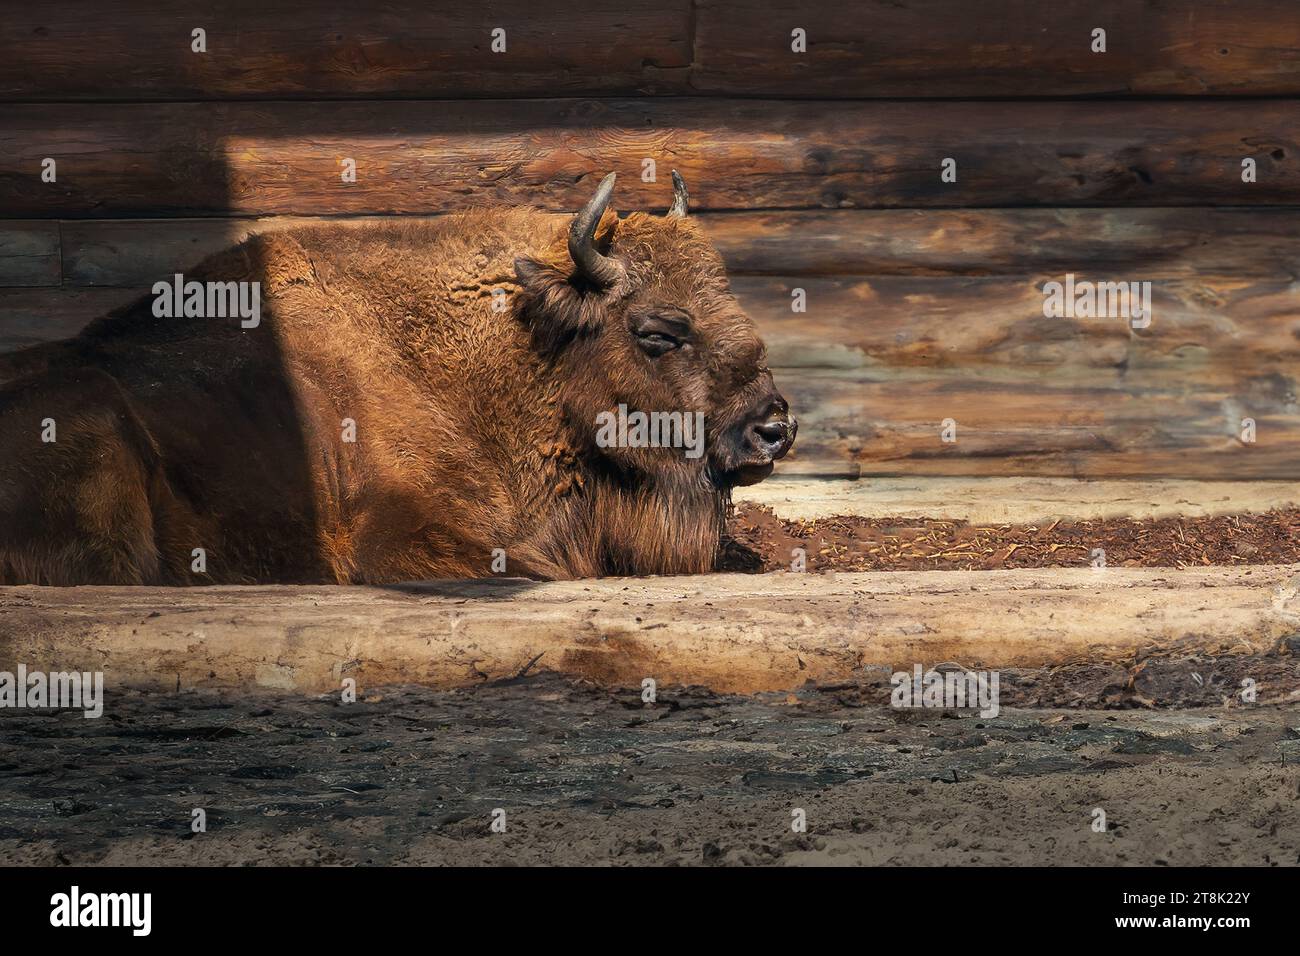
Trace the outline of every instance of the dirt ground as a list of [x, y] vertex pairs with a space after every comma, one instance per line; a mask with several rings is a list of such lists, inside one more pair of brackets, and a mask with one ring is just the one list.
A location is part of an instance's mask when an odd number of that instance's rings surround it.
[[[655, 704], [642, 703], [637, 690], [611, 691], [549, 675], [453, 691], [390, 687], [360, 700], [209, 693], [111, 695], [103, 719], [12, 710], [0, 716], [0, 864], [751, 864], [1153, 864], [1300, 865], [1300, 714], [1296, 707], [1250, 706], [1222, 696], [1236, 676], [1212, 661], [1186, 661], [1133, 673], [1103, 667], [1002, 673], [1004, 710], [990, 719], [969, 712], [893, 711], [884, 674], [873, 682], [751, 697], [721, 696], [696, 688], [662, 690]], [[1144, 700], [1173, 700], [1172, 685], [1198, 688], [1191, 707], [1153, 710]], [[192, 809], [206, 810], [207, 833], [191, 833]], [[807, 832], [790, 828], [796, 808], [806, 812]], [[490, 828], [495, 808], [505, 810], [505, 833]], [[1106, 832], [1092, 829], [1098, 808], [1106, 814]]]
[[792, 549], [804, 548], [808, 571], [960, 570], [1089, 566], [1093, 549], [1102, 548], [1109, 567], [1182, 567], [1215, 565], [1284, 564], [1300, 562], [1300, 510], [1276, 510], [1256, 514], [1148, 519], [1130, 518], [1052, 522], [1041, 525], [973, 525], [966, 521], [911, 518], [830, 517], [807, 522], [781, 519], [767, 508], [747, 502], [737, 507], [729, 526], [730, 537], [724, 559], [725, 571], [767, 571], [790, 567]]

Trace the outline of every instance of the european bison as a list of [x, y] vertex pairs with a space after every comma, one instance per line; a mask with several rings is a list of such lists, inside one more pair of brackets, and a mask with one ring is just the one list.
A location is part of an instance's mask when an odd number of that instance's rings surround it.
[[[714, 568], [730, 488], [764, 479], [793, 443], [796, 427], [766, 365], [764, 345], [729, 290], [722, 261], [687, 212], [687, 191], [674, 171], [674, 205], [665, 217], [608, 211], [615, 175], [609, 174], [569, 227], [533, 209], [481, 209], [428, 223], [307, 228], [260, 236], [204, 261], [184, 283], [260, 283], [260, 315], [213, 307], [212, 284], [172, 318], [181, 279], [92, 324], [77, 338], [20, 354], [7, 364], [29, 370], [0, 391], [0, 582], [53, 584], [366, 583], [501, 573], [542, 578], [703, 572]], [[257, 288], [216, 285], [218, 305], [228, 290]]]

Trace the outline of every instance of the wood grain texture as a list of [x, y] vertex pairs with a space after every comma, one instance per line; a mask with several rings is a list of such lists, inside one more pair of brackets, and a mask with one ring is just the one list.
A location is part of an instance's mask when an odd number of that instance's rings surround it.
[[1192, 518], [1300, 509], [1300, 481], [1230, 481], [1167, 479], [1087, 480], [1032, 477], [931, 477], [875, 478], [868, 481], [774, 477], [733, 491], [734, 504], [751, 503], [767, 507], [784, 520], [810, 522], [846, 515], [885, 519], [951, 519], [979, 525], [1021, 524], [1048, 525], [1057, 520], [1071, 522], [1122, 519]]
[[[1077, 272], [1129, 274], [1151, 279], [1207, 277], [1277, 279], [1300, 276], [1300, 212], [1287, 208], [1021, 209], [767, 211], [695, 214], [724, 257], [731, 275], [818, 276], [982, 276]], [[321, 223], [320, 217], [259, 217], [243, 219], [82, 220], [9, 222], [0, 226], [15, 250], [19, 241], [42, 249], [50, 236], [62, 232], [63, 280], [70, 285], [142, 286], [256, 233]], [[29, 265], [5, 258], [0, 244], [0, 284], [28, 285]], [[357, 222], [383, 222], [389, 217], [361, 217]]]
[[[1117, 373], [1078, 376], [1051, 369], [1038, 375], [972, 374], [959, 370], [881, 371], [809, 369], [777, 375], [777, 381], [801, 424], [793, 452], [780, 464], [780, 474], [830, 477], [878, 475], [1022, 475], [1082, 478], [1163, 477], [1232, 480], [1292, 480], [1300, 470], [1300, 407], [1296, 404], [1293, 381], [1267, 376], [1206, 384], [1176, 373], [1145, 376], [1140, 386]], [[1257, 422], [1257, 442], [1247, 445], [1239, 439], [1243, 417]], [[945, 418], [957, 422], [956, 443], [940, 440]]]
[[47, 221], [11, 221], [0, 221], [0, 287], [27, 286], [57, 286], [61, 281], [61, 249], [59, 223]]
[[[552, 96], [567, 93], [616, 94], [685, 89], [690, 57], [690, 0], [657, 0], [652, 4], [592, 0], [579, 7], [553, 0], [496, 0], [490, 5], [402, 0], [380, 4], [345, 4], [298, 0], [133, 0], [106, 9], [98, 0], [62, 0], [57, 4], [35, 5], [0, 17], [0, 100], [209, 99], [263, 98]], [[191, 52], [191, 31], [198, 26], [207, 31], [207, 53]], [[491, 52], [491, 30], [506, 29], [506, 52]]]
[[[52, 287], [41, 289], [0, 289], [0, 355], [29, 346], [74, 336], [93, 319], [131, 301], [145, 290], [137, 289]], [[4, 372], [0, 370], [0, 381], [4, 380]]]
[[[799, 277], [737, 277], [731, 282], [739, 300], [765, 335], [775, 366], [790, 368], [915, 368], [1060, 370], [1108, 369], [1124, 373], [1137, 387], [1146, 371], [1175, 371], [1190, 376], [1284, 373], [1290, 377], [1300, 372], [1300, 297], [1292, 280], [1187, 279], [1151, 280], [1151, 323], [1136, 329], [1124, 317], [1045, 318], [1043, 285], [1063, 278], [1056, 274], [1013, 277], [884, 277], [831, 279]], [[1075, 274], [1078, 280], [1142, 279], [1141, 274], [1096, 273], [1090, 270]], [[791, 289], [804, 289], [808, 311], [793, 313]]]
[[[699, 0], [696, 29], [697, 61], [691, 77], [692, 87], [706, 93], [842, 97], [936, 97], [1182, 95], [1294, 95], [1300, 88], [1300, 7], [1263, 0], [1157, 2], [1150, 0], [993, 0], [974, 4], [963, 0], [791, 0], [776, 10], [762, 0]], [[791, 53], [791, 29], [807, 29], [807, 54]], [[1092, 29], [1107, 29], [1105, 54], [1090, 52]]]
[[[765, 0], [666, 0], [650, 4], [595, 0], [578, 7], [549, 0], [497, 0], [490, 6], [393, 0], [379, 6], [322, 4], [306, 0], [136, 0], [115, 6], [110, 17], [95, 0], [66, 0], [9, 11], [0, 22], [0, 99], [23, 100], [379, 98], [653, 94], [852, 98], [906, 97], [1295, 95], [1300, 92], [1300, 9], [1265, 0], [1155, 2], [1151, 0], [997, 0], [976, 4], [963, 0], [798, 0], [775, 7]], [[208, 31], [207, 53], [191, 52], [190, 31], [198, 25]], [[507, 29], [507, 52], [489, 52], [490, 29]], [[791, 29], [808, 30], [808, 53], [791, 53]], [[1091, 53], [1091, 30], [1107, 28], [1107, 53]]]
[[1278, 565], [1253, 568], [951, 571], [691, 576], [543, 583], [517, 579], [412, 583], [399, 587], [0, 588], [0, 667], [58, 661], [47, 670], [107, 671], [115, 688], [272, 688], [302, 693], [336, 692], [344, 675], [355, 678], [361, 688], [401, 683], [456, 687], [550, 670], [607, 686], [638, 686], [649, 675], [662, 685], [704, 685], [723, 692], [750, 693], [860, 678], [864, 666], [910, 667], [912, 662], [958, 661], [972, 669], [1034, 667], [1178, 657], [1264, 654], [1274, 650], [1300, 622], [1300, 566]]
[[1300, 277], [1300, 212], [1293, 208], [1181, 208], [856, 209], [803, 211], [787, 210], [703, 214], [699, 217], [726, 260], [731, 274], [826, 276], [1018, 275], [1087, 270], [1156, 278], [1195, 277], [1269, 278]]
[[[587, 200], [600, 176], [612, 169], [623, 174], [614, 201], [619, 209], [665, 209], [669, 201], [668, 166], [682, 170], [696, 210], [787, 208], [1244, 205], [1300, 204], [1300, 100], [1133, 102], [809, 102], [697, 99], [480, 101], [482, 102], [81, 104], [17, 105], [0, 113], [0, 216], [8, 218], [95, 218], [196, 215], [434, 213], [493, 201], [572, 211]], [[44, 156], [59, 160], [58, 183], [43, 184], [38, 175]], [[941, 183], [939, 165], [945, 156], [958, 159], [958, 183]], [[1258, 163], [1258, 183], [1241, 183], [1241, 161], [1249, 156]], [[643, 158], [659, 163], [659, 182], [640, 182]], [[342, 183], [340, 161], [355, 159], [359, 182]]]

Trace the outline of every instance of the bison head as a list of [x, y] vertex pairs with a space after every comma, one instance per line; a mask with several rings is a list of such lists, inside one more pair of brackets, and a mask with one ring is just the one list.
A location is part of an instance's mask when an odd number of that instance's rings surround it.
[[[688, 195], [681, 177], [673, 170], [674, 200], [665, 217], [634, 213], [621, 220], [608, 208], [616, 175], [607, 175], [588, 204], [575, 217], [566, 235], [540, 256], [514, 261], [521, 291], [519, 313], [530, 329], [534, 348], [558, 369], [558, 401], [569, 427], [587, 451], [621, 470], [657, 475], [668, 469], [722, 490], [763, 480], [793, 444], [797, 426], [767, 367], [765, 346], [731, 292], [721, 257], [687, 213]], [[703, 453], [691, 458], [680, 448], [635, 447], [596, 442], [598, 423], [614, 415], [621, 405], [630, 413], [679, 413], [703, 421]]]

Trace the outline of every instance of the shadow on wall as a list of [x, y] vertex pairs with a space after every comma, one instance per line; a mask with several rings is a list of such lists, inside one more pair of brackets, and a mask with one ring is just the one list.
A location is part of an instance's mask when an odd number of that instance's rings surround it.
[[[309, 475], [329, 447], [321, 436], [308, 434], [279, 338], [260, 308], [272, 263], [265, 261], [266, 243], [256, 240], [211, 257], [174, 279], [175, 268], [153, 277], [176, 290], [150, 291], [90, 323], [77, 336], [0, 356], [0, 446], [6, 449], [0, 473], [0, 583], [76, 584], [86, 582], [201, 584], [322, 581], [332, 577], [318, 555], [319, 507]], [[195, 190], [218, 213], [226, 211], [213, 197], [231, 193], [227, 168], [215, 159], [196, 172]], [[186, 309], [192, 282], [203, 283], [199, 306]], [[66, 176], [75, 182], [75, 163]]]

